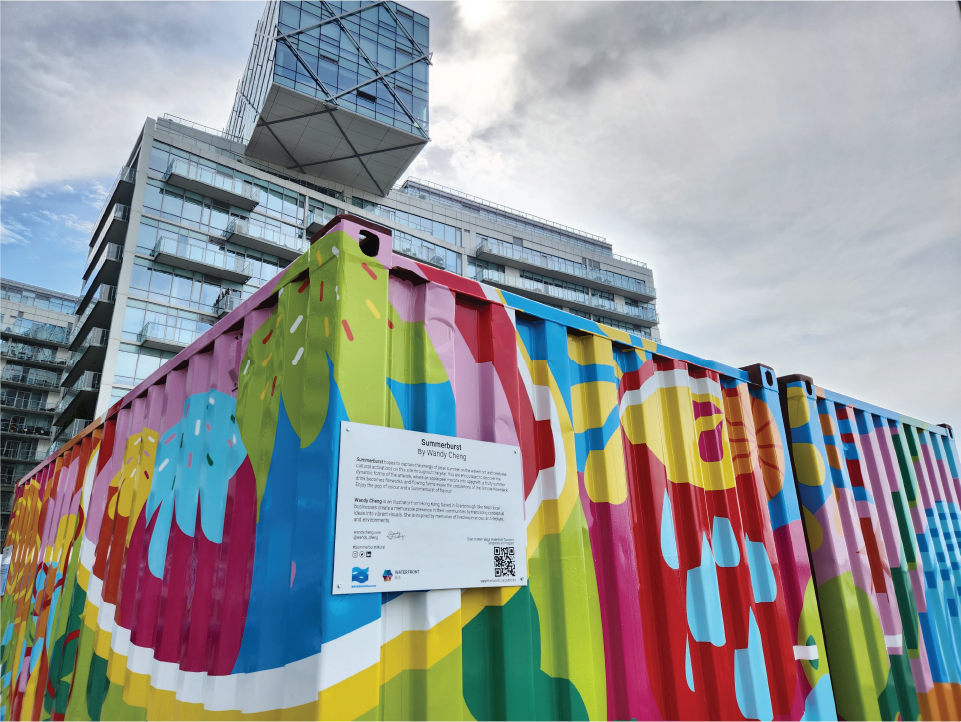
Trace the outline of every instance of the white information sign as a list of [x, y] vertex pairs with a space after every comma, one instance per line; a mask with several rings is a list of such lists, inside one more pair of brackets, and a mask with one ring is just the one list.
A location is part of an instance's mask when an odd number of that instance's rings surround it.
[[518, 447], [342, 421], [335, 542], [333, 593], [338, 594], [527, 585], [527, 576], [522, 463]]

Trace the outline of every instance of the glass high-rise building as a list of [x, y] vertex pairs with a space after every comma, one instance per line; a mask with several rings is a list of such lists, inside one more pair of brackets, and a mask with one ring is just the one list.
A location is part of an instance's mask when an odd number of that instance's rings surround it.
[[59, 402], [53, 423], [59, 430], [94, 418], [144, 380], [252, 292], [306, 250], [309, 238], [336, 214], [347, 211], [393, 228], [394, 251], [646, 338], [659, 338], [652, 271], [642, 262], [616, 255], [606, 239], [423, 180], [401, 177], [429, 140], [430, 19], [393, 2], [271, 2], [267, 5], [225, 130], [217, 130], [171, 116], [147, 119], [124, 160], [91, 235], [75, 324], [68, 340], [71, 362], [61, 382], [72, 400]]

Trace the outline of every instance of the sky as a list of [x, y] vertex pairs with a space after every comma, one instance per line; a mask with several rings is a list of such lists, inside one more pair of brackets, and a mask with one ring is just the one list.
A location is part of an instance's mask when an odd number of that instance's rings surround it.
[[[606, 237], [619, 253], [645, 261], [653, 268], [664, 343], [735, 367], [763, 361], [780, 374], [804, 373], [826, 388], [961, 431], [961, 54], [961, 15], [957, 3], [412, 3], [408, 4], [432, 19], [431, 142], [409, 169], [411, 174]], [[146, 116], [170, 113], [214, 127], [224, 127], [263, 3], [20, 3], [0, 2], [0, 267], [4, 276], [76, 293], [91, 225]]]

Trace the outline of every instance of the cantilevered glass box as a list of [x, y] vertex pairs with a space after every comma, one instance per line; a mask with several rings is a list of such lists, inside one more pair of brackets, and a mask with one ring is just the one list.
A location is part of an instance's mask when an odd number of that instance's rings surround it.
[[258, 26], [245, 74], [240, 81], [227, 131], [245, 144], [247, 155], [384, 196], [429, 140], [428, 123], [429, 19], [393, 2], [270, 1]]

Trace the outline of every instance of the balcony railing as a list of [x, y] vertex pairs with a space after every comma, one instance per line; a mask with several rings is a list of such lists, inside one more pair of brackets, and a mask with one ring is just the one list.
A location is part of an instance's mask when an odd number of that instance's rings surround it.
[[393, 250], [398, 253], [446, 270], [446, 257], [428, 246], [418, 244], [409, 240], [395, 236], [393, 239]]
[[109, 330], [101, 328], [92, 328], [79, 348], [70, 354], [68, 365], [71, 367], [75, 365], [89, 348], [93, 347], [98, 348], [102, 347], [104, 348], [108, 345]]
[[144, 345], [162, 348], [173, 347], [185, 347], [202, 336], [204, 332], [175, 327], [154, 322], [150, 322], [144, 325], [137, 338], [138, 342]]
[[9, 397], [0, 397], [0, 406], [17, 409], [48, 413], [53, 413], [57, 408], [53, 405], [49, 405], [44, 401], [29, 399]]
[[188, 189], [249, 209], [256, 207], [260, 202], [261, 192], [253, 183], [224, 174], [206, 166], [180, 158], [172, 158], [164, 175], [164, 181], [168, 181], [172, 175], [189, 182], [180, 184], [190, 186]]
[[35, 449], [3, 448], [0, 451], [2, 458], [7, 460], [37, 462], [42, 461], [46, 456], [46, 452], [39, 452]]
[[[57, 405], [55, 411], [55, 417], [59, 417], [76, 398], [80, 394], [86, 392], [95, 392], [99, 391], [101, 382], [101, 372], [85, 371], [71, 387], [67, 388], [63, 396]], [[59, 418], [55, 418], [55, 422], [59, 422]]]
[[237, 296], [228, 295], [220, 298], [213, 306], [213, 312], [217, 317], [221, 317], [229, 313], [239, 306], [243, 299]]
[[7, 359], [27, 362], [61, 366], [67, 366], [67, 358], [57, 359], [54, 350], [31, 346], [26, 344], [14, 343], [7, 342], [6, 346], [0, 350], [0, 356]]
[[98, 219], [94, 227], [95, 231], [91, 238], [90, 244], [91, 246], [98, 237], [106, 219], [107, 212], [114, 197], [115, 192], [121, 183], [126, 183], [131, 186], [135, 183], [136, 177], [136, 168], [128, 166], [123, 166], [111, 186], [110, 190], [105, 197], [103, 205], [98, 215]]
[[[222, 250], [187, 243], [171, 237], [164, 236], [159, 238], [151, 254], [155, 258], [159, 256], [172, 256], [183, 261], [183, 265], [192, 270], [200, 270], [209, 272], [213, 269], [226, 272], [229, 276], [245, 281], [252, 276], [252, 263], [241, 257], [231, 255]], [[178, 265], [175, 261], [171, 265]]]
[[9, 419], [3, 419], [0, 423], [0, 432], [30, 436], [46, 437], [50, 436], [51, 428], [45, 425], [33, 423], [16, 423]]
[[68, 343], [70, 333], [66, 327], [62, 327], [49, 325], [25, 327], [18, 323], [12, 325], [4, 326], [3, 331], [4, 333], [17, 335], [42, 341], [46, 341], [62, 345]]
[[307, 215], [306, 228], [309, 235], [319, 230], [333, 219], [336, 216], [319, 211], [312, 211]]
[[[656, 297], [655, 289], [643, 281], [602, 269], [589, 268], [583, 264], [515, 245], [484, 240], [477, 244], [476, 252], [478, 256], [492, 255], [537, 267], [553, 272], [581, 278], [622, 290], [646, 296], [652, 298]], [[647, 267], [642, 262], [630, 261], [641, 267]], [[627, 261], [624, 257], [615, 256], [616, 260]]]
[[[59, 446], [68, 441], [78, 434], [91, 423], [91, 420], [81, 419], [75, 419], [63, 427], [55, 427], [53, 443]], [[53, 453], [53, 446], [51, 449], [48, 453]]]
[[303, 239], [284, 234], [278, 230], [239, 218], [233, 218], [222, 233], [224, 239], [229, 239], [233, 236], [240, 236], [242, 245], [254, 246], [259, 250], [264, 250], [276, 252], [280, 249], [286, 250], [288, 254], [299, 255], [306, 251], [308, 246]]
[[9, 383], [13, 383], [34, 386], [44, 388], [55, 388], [59, 386], [60, 374], [53, 372], [46, 372], [49, 374], [53, 374], [53, 378], [43, 375], [39, 375], [33, 370], [16, 371], [10, 367], [6, 367], [0, 376], [0, 380]]
[[[84, 297], [94, 283], [100, 280], [117, 280], [114, 278], [108, 278], [106, 273], [101, 279], [101, 271], [106, 264], [119, 263], [122, 259], [124, 250], [122, 245], [114, 243], [108, 243], [106, 247], [94, 265], [87, 273], [81, 291], [81, 296]], [[85, 303], [82, 298], [79, 309]], [[115, 270], [119, 276], [119, 267]]]
[[639, 307], [616, 303], [607, 299], [525, 278], [507, 276], [506, 273], [489, 269], [478, 269], [475, 280], [506, 286], [547, 296], [563, 301], [569, 302], [654, 323], [658, 322], [657, 313], [647, 307]]
[[88, 302], [84, 313], [78, 321], [70, 337], [70, 345], [73, 345], [77, 339], [82, 333], [86, 333], [85, 325], [94, 310], [98, 307], [98, 303], [102, 303], [111, 304], [115, 303], [117, 292], [116, 286], [104, 285], [102, 284], [92, 296]]

